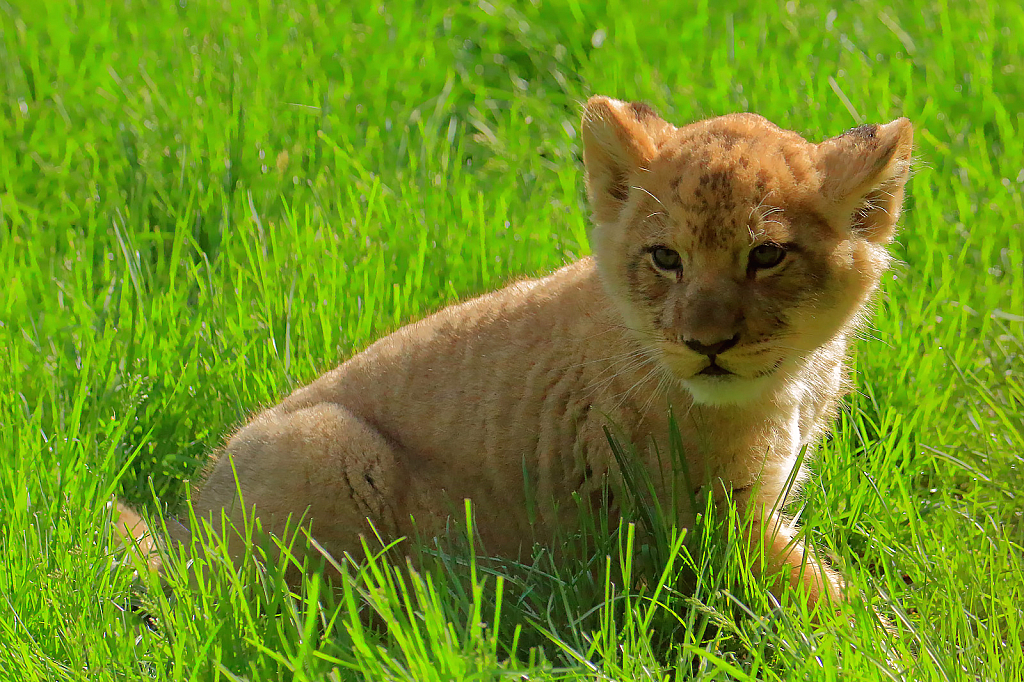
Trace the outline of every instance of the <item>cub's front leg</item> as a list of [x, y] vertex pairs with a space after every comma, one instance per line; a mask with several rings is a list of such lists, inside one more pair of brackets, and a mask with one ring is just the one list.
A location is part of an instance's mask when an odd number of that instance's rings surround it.
[[[360, 557], [360, 534], [371, 534], [368, 517], [384, 538], [396, 538], [411, 531], [409, 516], [414, 513], [420, 530], [429, 528], [433, 510], [423, 505], [422, 482], [408, 466], [407, 458], [371, 425], [336, 403], [323, 402], [288, 412], [278, 406], [263, 413], [232, 437], [192, 504], [197, 517], [209, 519], [216, 531], [220, 531], [221, 510], [236, 530], [243, 529], [243, 511], [259, 519], [263, 530], [279, 535], [294, 531], [299, 521], [333, 557], [340, 559], [346, 551]], [[236, 557], [243, 552], [243, 541], [238, 532], [227, 532], [230, 552]]]
[[735, 503], [738, 526], [733, 530], [746, 556], [750, 557], [752, 570], [779, 600], [786, 589], [800, 588], [810, 611], [820, 613], [829, 603], [843, 598], [843, 582], [841, 577], [799, 539], [799, 531], [782, 513], [790, 488], [799, 488], [806, 472], [794, 468], [801, 467], [800, 451], [806, 441], [793, 419], [780, 415], [767, 419], [748, 419], [757, 426], [745, 432], [737, 429], [726, 429], [727, 421], [718, 422], [713, 419], [724, 415], [704, 409], [705, 425], [716, 436], [713, 440], [718, 444], [715, 461], [718, 465], [710, 471], [714, 485], [714, 497], [720, 508], [728, 496]]
[[772, 594], [780, 600], [785, 589], [802, 589], [809, 611], [818, 619], [829, 604], [838, 602], [843, 596], [843, 582], [840, 576], [798, 538], [798, 530], [776, 509], [777, 503], [766, 501], [766, 496], [762, 494], [755, 497], [748, 490], [736, 498], [739, 523], [738, 534], [744, 550], [751, 557], [753, 573], [766, 581]]

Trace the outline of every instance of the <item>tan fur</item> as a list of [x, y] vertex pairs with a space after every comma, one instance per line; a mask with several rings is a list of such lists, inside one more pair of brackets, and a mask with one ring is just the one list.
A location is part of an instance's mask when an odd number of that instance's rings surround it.
[[[892, 237], [909, 164], [912, 133], [907, 119], [861, 128], [816, 145], [753, 114], [729, 115], [676, 128], [644, 106], [594, 96], [585, 107], [582, 128], [588, 189], [594, 214], [593, 258], [585, 258], [541, 279], [525, 281], [441, 311], [384, 338], [258, 416], [231, 438], [194, 503], [196, 514], [217, 519], [222, 508], [238, 524], [242, 516], [234, 479], [266, 528], [280, 530], [289, 515], [311, 520], [313, 536], [333, 555], [358, 550], [358, 535], [368, 531], [367, 518], [387, 537], [411, 534], [441, 533], [447, 518], [470, 497], [486, 551], [509, 556], [547, 539], [557, 524], [573, 524], [572, 494], [595, 495], [607, 475], [615, 487], [618, 472], [603, 430], [606, 425], [637, 445], [638, 454], [665, 496], [674, 475], [654, 451], [668, 452], [668, 409], [677, 413], [689, 471], [717, 491], [732, 490], [753, 521], [743, 531], [753, 552], [766, 550], [756, 565], [761, 572], [789, 571], [789, 583], [803, 582], [812, 603], [826, 592], [837, 598], [840, 582], [793, 540], [794, 531], [774, 509], [803, 447], [813, 444], [825, 428], [844, 389], [848, 342], [889, 261], [884, 246]], [[770, 270], [750, 270], [748, 252], [767, 240], [789, 247], [784, 262]], [[715, 357], [728, 377], [698, 375], [710, 362], [686, 342], [710, 345], [732, 338], [736, 344]], [[659, 245], [679, 252], [683, 269], [670, 273], [653, 266], [650, 248]], [[537, 523], [531, 528], [525, 496], [524, 470], [535, 498]], [[683, 510], [680, 524], [692, 523], [692, 510]]]

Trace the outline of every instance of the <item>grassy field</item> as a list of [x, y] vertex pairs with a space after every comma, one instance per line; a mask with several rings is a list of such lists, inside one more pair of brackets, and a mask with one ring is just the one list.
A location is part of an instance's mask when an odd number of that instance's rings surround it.
[[[846, 3], [610, 2], [336, 3], [334, 10], [301, 0], [169, 3], [0, 0], [0, 680], [451, 680], [762, 680], [799, 679], [1018, 680], [1024, 678], [1024, 55], [1024, 10], [1009, 2]], [[163, 588], [140, 577], [106, 530], [114, 496], [155, 511], [154, 493], [173, 507], [207, 454], [245, 418], [405, 321], [520, 276], [548, 271], [589, 251], [577, 130], [581, 102], [594, 92], [647, 101], [677, 124], [731, 111], [755, 111], [814, 140], [905, 114], [916, 124], [917, 161], [892, 274], [856, 358], [856, 392], [819, 455], [799, 514], [815, 542], [833, 554], [857, 595], [835, 621], [815, 629], [794, 605], [773, 606], [707, 517], [673, 548], [668, 528], [658, 546], [633, 547], [629, 529], [585, 532], [589, 547], [555, 561], [539, 549], [535, 566], [498, 566], [452, 548], [413, 579], [378, 559], [331, 591], [315, 574], [294, 594], [284, 587], [281, 568], [251, 561], [192, 586], [174, 569]], [[869, 603], [896, 623], [891, 636], [872, 618]]]

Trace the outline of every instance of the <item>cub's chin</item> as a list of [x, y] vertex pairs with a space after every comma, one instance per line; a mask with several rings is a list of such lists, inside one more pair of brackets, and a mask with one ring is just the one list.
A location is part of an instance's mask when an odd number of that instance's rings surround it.
[[734, 374], [714, 375], [698, 374], [680, 382], [689, 391], [693, 398], [694, 403], [716, 406], [723, 405], [742, 405], [753, 401], [762, 396], [773, 380], [773, 376], [769, 375], [757, 377], [752, 379], [738, 376]]

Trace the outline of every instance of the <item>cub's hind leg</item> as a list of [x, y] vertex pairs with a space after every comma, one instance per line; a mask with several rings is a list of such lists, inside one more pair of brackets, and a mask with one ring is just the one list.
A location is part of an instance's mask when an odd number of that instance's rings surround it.
[[[259, 519], [263, 530], [278, 534], [293, 532], [299, 519], [321, 545], [339, 561], [345, 551], [361, 557], [359, 535], [371, 533], [368, 518], [385, 538], [395, 538], [410, 531], [409, 514], [414, 511], [418, 487], [402, 461], [400, 455], [382, 434], [339, 404], [321, 403], [283, 414], [277, 407], [263, 413], [233, 436], [192, 504], [197, 517], [209, 519], [216, 530], [220, 530], [221, 509], [236, 530], [243, 529], [243, 510]], [[234, 557], [241, 553], [242, 536], [229, 530], [229, 548]]]

